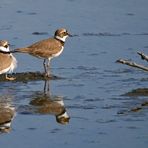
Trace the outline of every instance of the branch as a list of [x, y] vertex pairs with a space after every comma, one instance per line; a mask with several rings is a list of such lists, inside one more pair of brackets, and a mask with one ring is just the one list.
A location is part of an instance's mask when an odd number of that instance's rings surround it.
[[148, 67], [146, 67], [142, 65], [140, 65], [134, 62], [122, 59], [120, 59], [115, 62], [123, 64], [133, 67], [147, 71], [148, 71]]
[[145, 54], [141, 52], [138, 52], [136, 53], [140, 55], [142, 60], [146, 60], [148, 63], [148, 55], [145, 55]]

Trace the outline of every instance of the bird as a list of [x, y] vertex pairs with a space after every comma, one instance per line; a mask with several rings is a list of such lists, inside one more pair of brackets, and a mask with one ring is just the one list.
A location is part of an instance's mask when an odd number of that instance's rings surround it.
[[16, 114], [15, 107], [14, 108], [11, 104], [7, 103], [1, 103], [0, 101], [0, 133], [7, 133], [11, 131], [11, 125], [12, 121], [14, 118]]
[[18, 48], [13, 50], [13, 52], [16, 52], [25, 53], [29, 54], [38, 58], [44, 59], [43, 64], [46, 78], [51, 76], [50, 69], [50, 62], [52, 58], [57, 57], [62, 53], [64, 49], [64, 45], [66, 40], [68, 36], [73, 36], [71, 35], [70, 35], [68, 31], [64, 28], [60, 28], [55, 31], [54, 37], [41, 40], [32, 44], [32, 45], [22, 48]]
[[8, 73], [13, 72], [13, 71], [17, 66], [17, 61], [15, 57], [14, 57], [10, 51], [9, 46], [9, 42], [6, 40], [0, 40], [0, 74], [4, 74], [4, 73], [6, 74], [5, 77], [7, 80], [15, 80], [15, 78], [13, 77], [8, 77], [7, 75], [7, 71]]

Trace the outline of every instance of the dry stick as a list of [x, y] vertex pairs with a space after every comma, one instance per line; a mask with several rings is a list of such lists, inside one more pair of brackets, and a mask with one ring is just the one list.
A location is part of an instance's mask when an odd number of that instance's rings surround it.
[[147, 71], [148, 71], [148, 67], [146, 67], [142, 65], [140, 65], [134, 62], [122, 59], [120, 59], [115, 62], [123, 64], [133, 67], [137, 67], [135, 68], [141, 69]]
[[141, 52], [137, 52], [137, 55], [138, 53], [141, 57], [141, 59], [146, 60], [148, 63], [148, 55], [145, 55], [145, 54]]

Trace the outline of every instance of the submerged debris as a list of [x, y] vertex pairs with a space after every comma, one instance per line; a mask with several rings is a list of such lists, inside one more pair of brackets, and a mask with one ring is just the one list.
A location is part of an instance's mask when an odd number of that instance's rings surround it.
[[[48, 80], [53, 79], [51, 80], [56, 79], [60, 79], [62, 78], [52, 75], [50, 77], [46, 77], [44, 73], [38, 72], [23, 72], [21, 73], [13, 73], [12, 76], [16, 78], [13, 82], [17, 82], [20, 81], [24, 82], [38, 80]], [[3, 82], [10, 81], [5, 79], [5, 74], [1, 74], [3, 75], [0, 75], [0, 82]]]
[[137, 88], [139, 89], [135, 89], [130, 92], [127, 93], [122, 96], [148, 96], [148, 88]]

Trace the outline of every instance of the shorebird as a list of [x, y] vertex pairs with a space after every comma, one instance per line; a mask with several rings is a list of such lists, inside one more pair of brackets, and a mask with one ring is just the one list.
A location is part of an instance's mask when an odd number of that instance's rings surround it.
[[17, 66], [17, 62], [15, 58], [12, 54], [11, 52], [10, 54], [9, 45], [8, 41], [4, 40], [0, 40], [0, 74], [1, 74], [5, 73], [6, 75], [6, 79], [9, 80], [13, 80], [16, 78], [10, 77], [7, 76], [7, 72], [13, 72], [13, 71]]
[[43, 65], [44, 67], [45, 75], [48, 77], [50, 77], [50, 63], [51, 59], [60, 55], [63, 51], [65, 42], [67, 37], [70, 36], [71, 36], [67, 30], [63, 28], [59, 28], [61, 29], [56, 30], [53, 38], [50, 38], [39, 41], [27, 47], [15, 49], [13, 52], [16, 52], [27, 53], [38, 58], [40, 58], [44, 59]]
[[0, 133], [6, 133], [10, 132], [11, 128], [11, 125], [12, 121], [14, 118], [16, 114], [15, 108], [13, 107], [8, 103], [0, 103]]

